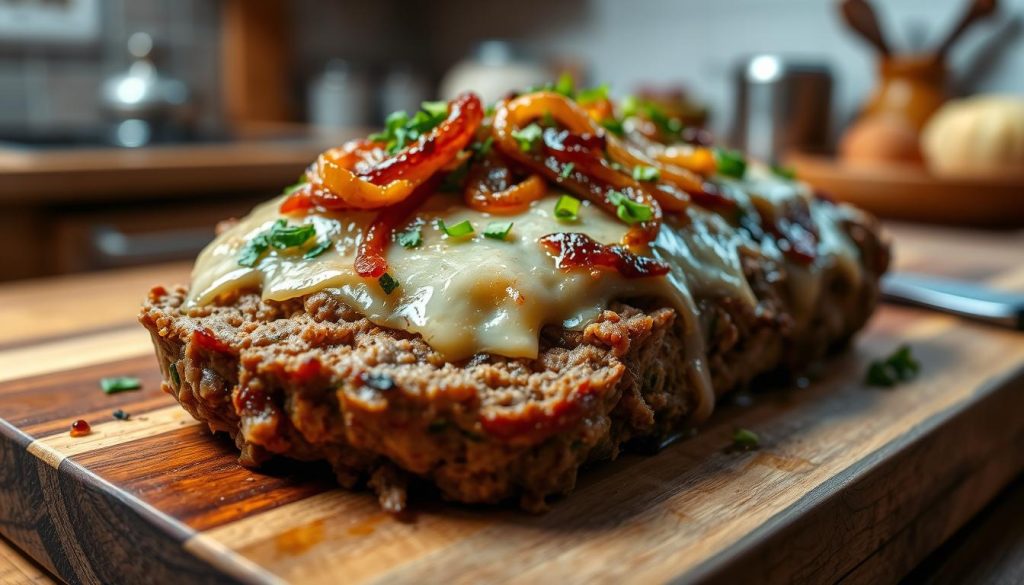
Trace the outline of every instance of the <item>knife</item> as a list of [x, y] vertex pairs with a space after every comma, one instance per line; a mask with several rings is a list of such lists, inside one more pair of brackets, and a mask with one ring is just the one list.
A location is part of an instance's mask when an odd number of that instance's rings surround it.
[[882, 297], [887, 301], [929, 308], [1017, 330], [1024, 330], [1024, 293], [1001, 291], [973, 282], [908, 273], [892, 273], [883, 277], [881, 284]]

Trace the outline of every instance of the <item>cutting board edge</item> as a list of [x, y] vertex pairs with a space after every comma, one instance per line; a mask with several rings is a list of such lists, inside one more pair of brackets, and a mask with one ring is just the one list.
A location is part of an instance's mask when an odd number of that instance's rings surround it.
[[[124, 493], [70, 459], [54, 460], [41, 451], [29, 448], [37, 441], [0, 418], [0, 461], [5, 461], [0, 476], [0, 485], [7, 486], [19, 482], [33, 484], [0, 490], [0, 533], [50, 572], [67, 582], [114, 582], [137, 583], [152, 582], [229, 583], [264, 583], [277, 581], [264, 571], [252, 572], [228, 559], [217, 559], [211, 554], [199, 555], [185, 547], [185, 543], [198, 535], [194, 530], [156, 510], [141, 500]], [[102, 536], [104, 531], [132, 535], [115, 546]], [[112, 532], [110, 524], [121, 525]], [[102, 531], [93, 527], [103, 525]]]
[[[811, 490], [763, 525], [720, 553], [676, 578], [674, 582], [697, 583], [735, 583], [752, 574], [763, 575], [766, 583], [788, 582], [801, 576], [791, 568], [799, 565], [799, 559], [792, 558], [792, 553], [819, 560], [837, 534], [824, 534], [812, 525], [816, 516], [834, 517], [850, 509], [858, 493], [872, 493], [871, 482], [893, 482], [888, 473], [914, 468], [907, 460], [931, 451], [961, 456], [955, 462], [946, 461], [944, 471], [949, 482], [926, 492], [927, 498], [917, 498], [914, 512], [902, 525], [886, 531], [894, 535], [863, 555], [861, 562], [836, 572], [834, 581], [871, 582], [875, 579], [905, 573], [967, 522], [1005, 487], [1024, 471], [1024, 452], [1013, 449], [1024, 436], [1024, 420], [1014, 414], [1015, 393], [1024, 392], [1024, 363], [979, 387], [971, 397], [933, 415], [927, 420]], [[960, 442], [971, 431], [985, 428], [1001, 429], [990, 450], [997, 457], [981, 458], [982, 464], [964, 469], [964, 464], [973, 457], [962, 449], [947, 449], [942, 441]], [[893, 569], [892, 545], [924, 523], [940, 525], [945, 529], [920, 542], [920, 534], [913, 534], [912, 557], [901, 550], [900, 569]], [[869, 539], [874, 532], [854, 529], [846, 521], [842, 536]], [[820, 544], [818, 555], [796, 545], [801, 536]], [[859, 518], [877, 517], [880, 509], [858, 507]], [[790, 570], [783, 575], [771, 568], [791, 562]], [[819, 573], [803, 574], [822, 582], [832, 582]], [[1001, 416], [1008, 425], [990, 424]], [[879, 574], [879, 557], [883, 558], [884, 573]], [[883, 516], [890, 523], [894, 516]], [[809, 530], [815, 537], [806, 538]]]

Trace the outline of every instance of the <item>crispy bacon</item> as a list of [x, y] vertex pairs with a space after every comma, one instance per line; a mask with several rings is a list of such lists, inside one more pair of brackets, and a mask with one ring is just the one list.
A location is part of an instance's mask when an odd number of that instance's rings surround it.
[[635, 278], [665, 275], [669, 270], [669, 266], [653, 258], [634, 254], [622, 246], [601, 244], [583, 233], [556, 233], [541, 237], [538, 241], [555, 259], [556, 267], [560, 269], [595, 268], [615, 270], [627, 278]]

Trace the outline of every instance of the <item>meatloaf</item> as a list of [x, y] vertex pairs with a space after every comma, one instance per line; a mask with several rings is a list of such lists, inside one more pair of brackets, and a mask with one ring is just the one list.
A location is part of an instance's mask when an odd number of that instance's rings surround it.
[[708, 417], [717, 398], [768, 372], [797, 372], [847, 342], [874, 310], [889, 254], [874, 218], [816, 193], [787, 173], [712, 146], [652, 102], [618, 107], [600, 89], [578, 93], [562, 84], [558, 92], [541, 90], [510, 97], [487, 109], [470, 93], [447, 103], [426, 103], [414, 116], [392, 115], [384, 132], [324, 152], [294, 187], [226, 228], [199, 257], [190, 286], [152, 288], [139, 318], [152, 335], [165, 391], [213, 431], [230, 434], [241, 452], [240, 463], [255, 467], [273, 456], [330, 463], [341, 485], [372, 487], [386, 511], [404, 510], [410, 485], [433, 484], [444, 498], [474, 504], [516, 499], [527, 510], [542, 510], [552, 497], [570, 492], [584, 463], [614, 458], [633, 444], [658, 442]]
[[[515, 497], [528, 510], [542, 510], [550, 497], [571, 492], [582, 464], [615, 458], [627, 441], [641, 437], [658, 439], [679, 430], [691, 412], [694, 392], [681, 359], [685, 337], [674, 309], [638, 302], [615, 303], [581, 331], [546, 327], [537, 359], [514, 359], [479, 353], [463, 363], [448, 363], [417, 335], [377, 326], [325, 291], [282, 302], [263, 301], [256, 291], [241, 291], [215, 304], [183, 310], [186, 288], [152, 288], [139, 320], [152, 334], [164, 380], [162, 388], [212, 430], [230, 434], [241, 451], [242, 465], [258, 465], [274, 455], [329, 462], [343, 487], [364, 483], [376, 491], [385, 510], [397, 511], [405, 508], [410, 475], [434, 482], [444, 497], [463, 502], [497, 502]], [[844, 342], [869, 318], [878, 296], [877, 282], [889, 259], [874, 225], [848, 224], [847, 228], [860, 252], [869, 277], [857, 287], [838, 274], [825, 277], [827, 286], [803, 332], [794, 328], [783, 268], [764, 258], [745, 257], [744, 270], [758, 298], [753, 311], [727, 298], [697, 300], [708, 340], [708, 362], [715, 391], [720, 395], [743, 386], [758, 375], [780, 368], [795, 372]]]

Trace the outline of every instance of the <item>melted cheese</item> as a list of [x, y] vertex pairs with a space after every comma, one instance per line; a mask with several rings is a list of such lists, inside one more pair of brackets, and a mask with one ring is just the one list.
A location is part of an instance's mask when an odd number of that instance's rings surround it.
[[[466, 208], [457, 197], [436, 194], [417, 212], [415, 220], [422, 225], [423, 245], [410, 250], [394, 243], [387, 251], [390, 272], [400, 286], [387, 295], [375, 280], [360, 278], [352, 269], [359, 236], [373, 213], [355, 212], [288, 217], [278, 214], [279, 198], [257, 207], [251, 214], [220, 235], [200, 255], [194, 268], [190, 304], [208, 304], [224, 293], [243, 288], [260, 288], [264, 299], [279, 301], [327, 290], [379, 325], [416, 333], [451, 362], [483, 352], [512, 357], [536, 358], [541, 328], [552, 323], [579, 330], [591, 322], [612, 300], [645, 297], [661, 299], [677, 310], [686, 332], [687, 362], [701, 397], [694, 418], [700, 421], [712, 412], [714, 397], [705, 362], [705, 343], [694, 298], [732, 297], [754, 306], [757, 301], [743, 274], [740, 251], [744, 247], [758, 249], [758, 245], [717, 215], [692, 205], [687, 217], [669, 218], [648, 252], [672, 266], [667, 276], [629, 279], [609, 270], [560, 271], [536, 239], [555, 232], [578, 231], [604, 243], [619, 242], [627, 226], [606, 213], [584, 202], [578, 221], [566, 223], [552, 217], [558, 193], [551, 193], [518, 215], [496, 217]], [[859, 271], [855, 248], [839, 228], [839, 207], [816, 205], [813, 216], [822, 229], [821, 258], [794, 278], [805, 311], [820, 293], [818, 273], [836, 261], [855, 272]], [[316, 243], [312, 240], [301, 249], [269, 250], [253, 269], [239, 266], [238, 255], [249, 240], [266, 231], [280, 218], [315, 225], [319, 241], [329, 237], [334, 245], [320, 256], [307, 260], [301, 255]], [[807, 191], [754, 168], [742, 190], [780, 206], [788, 197], [809, 197]], [[469, 219], [476, 231], [471, 238], [451, 239], [435, 226], [439, 218], [450, 226]], [[502, 242], [481, 235], [488, 221], [513, 221], [512, 233]], [[779, 258], [777, 250], [761, 250]]]

